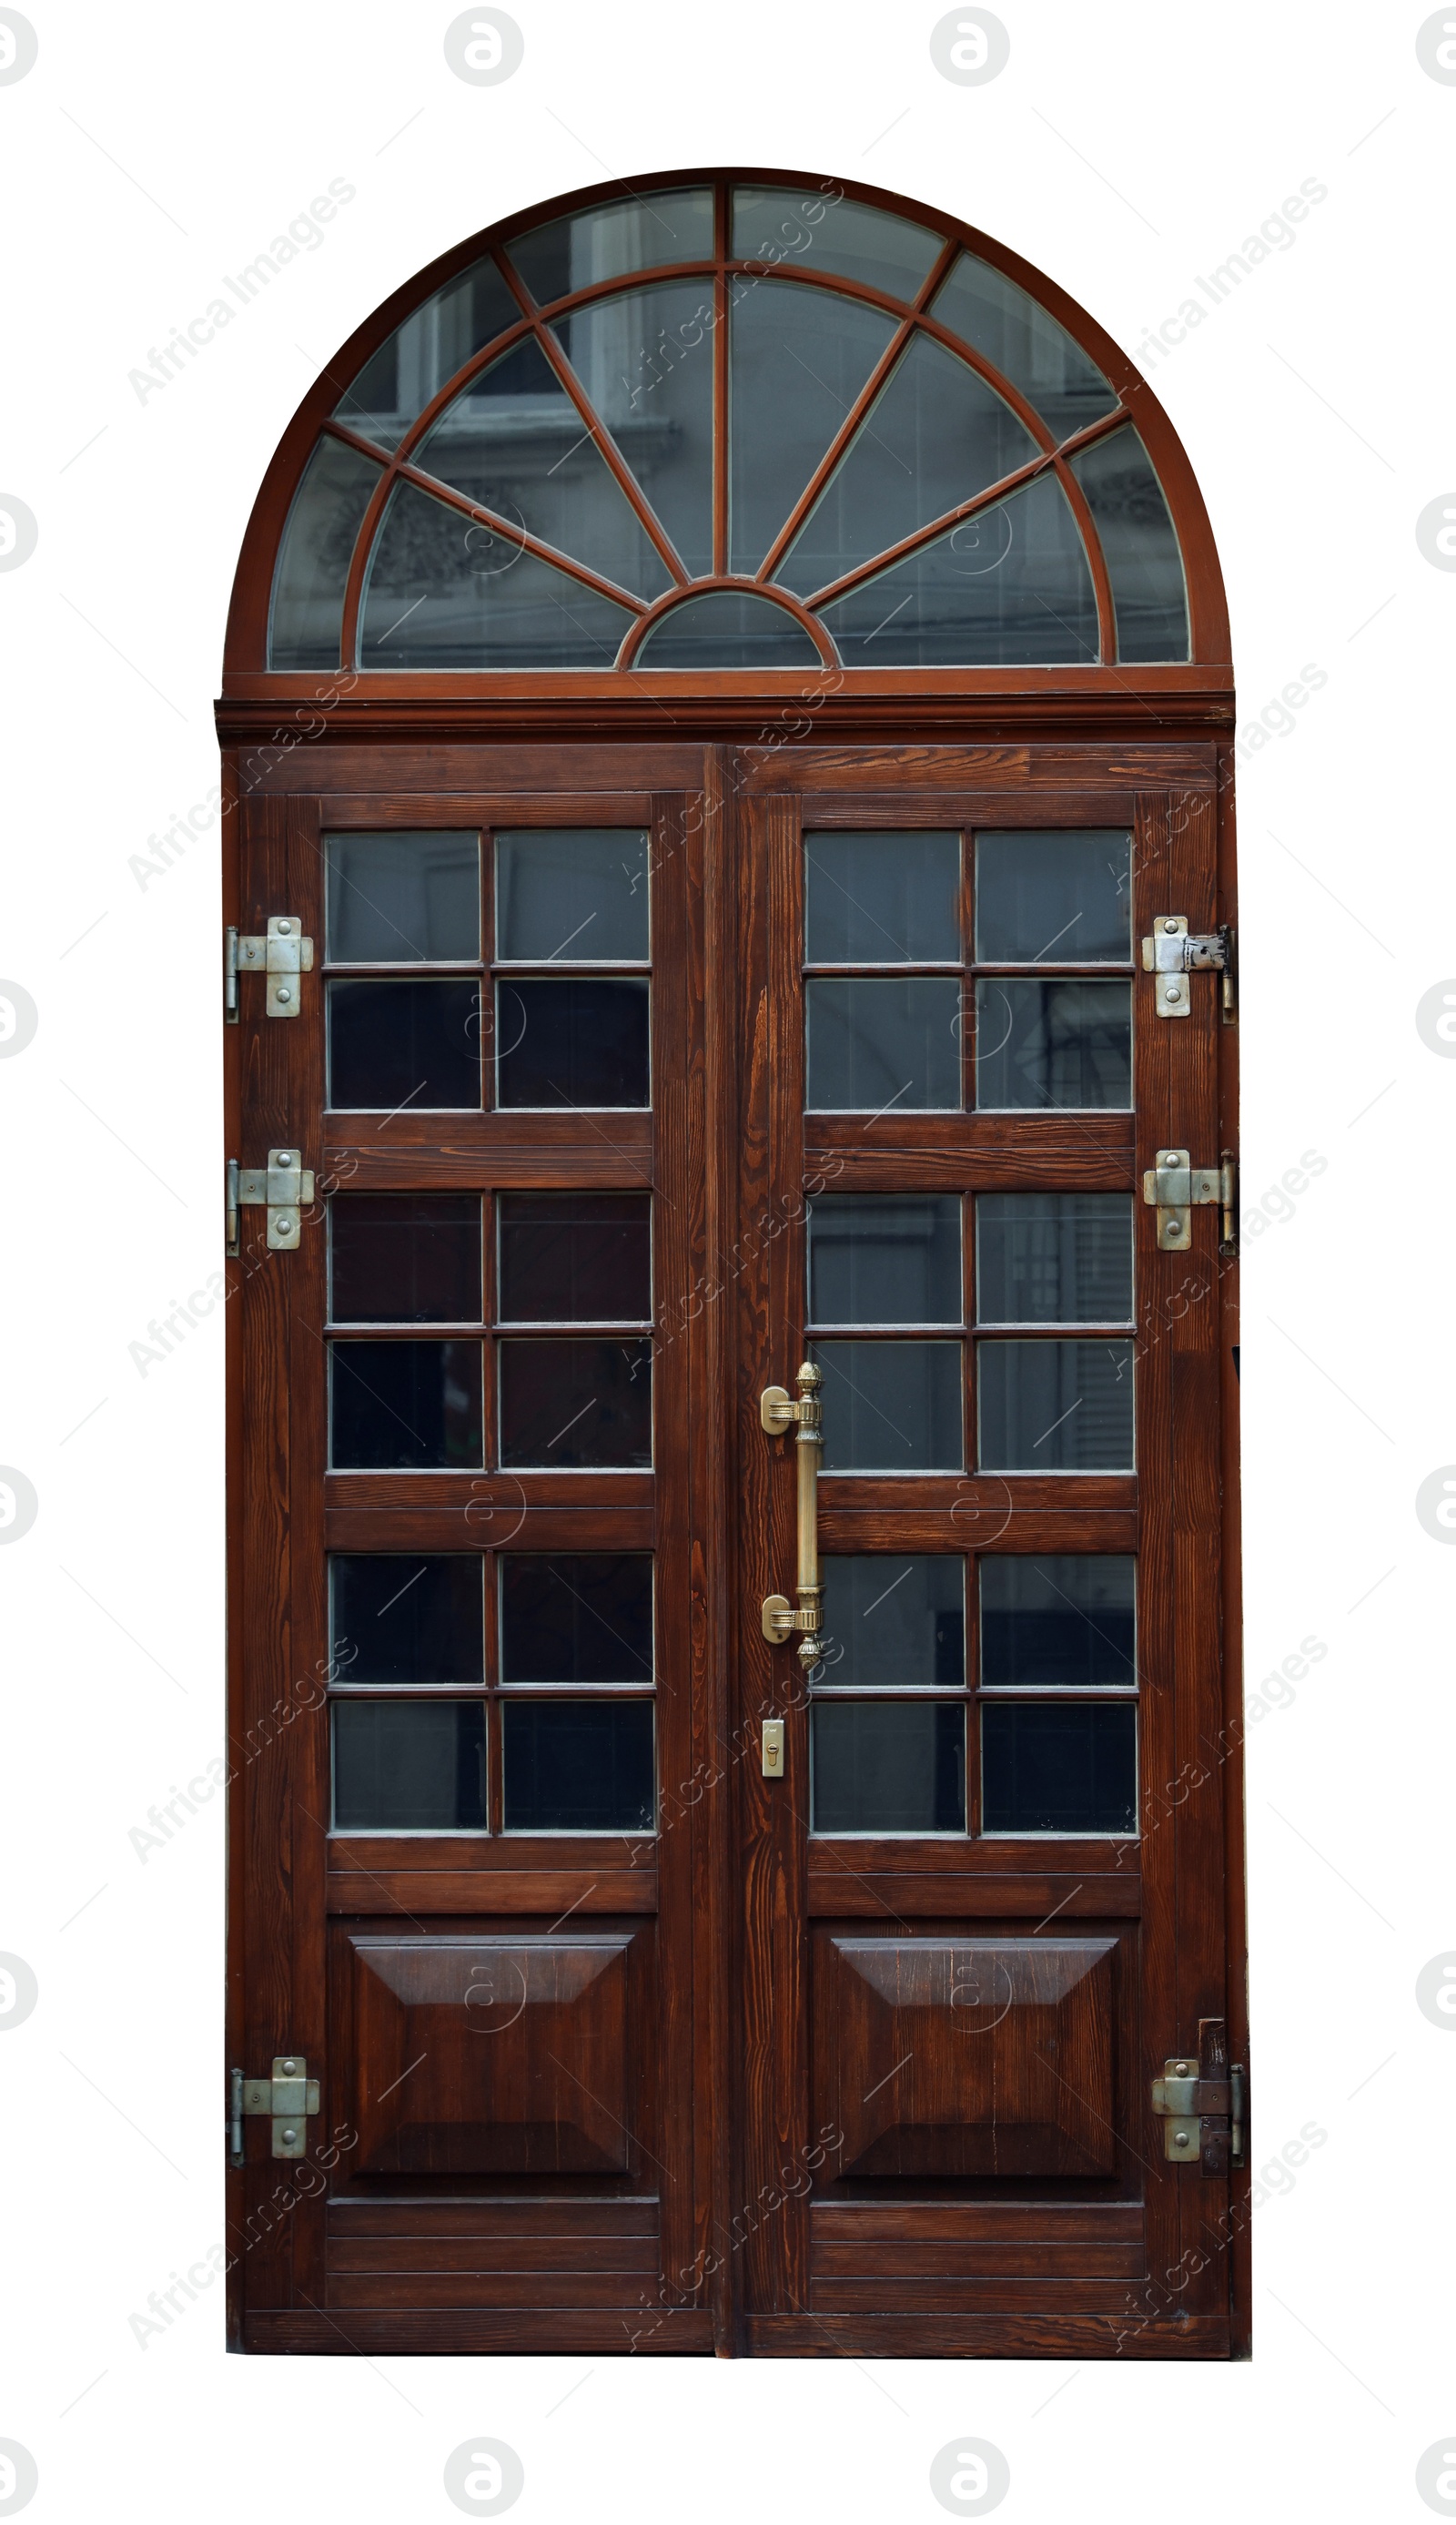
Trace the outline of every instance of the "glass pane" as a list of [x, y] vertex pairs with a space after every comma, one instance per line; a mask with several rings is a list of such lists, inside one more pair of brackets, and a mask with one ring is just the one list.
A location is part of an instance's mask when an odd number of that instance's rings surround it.
[[868, 1112], [959, 1109], [961, 1102], [960, 979], [908, 978], [904, 979], [811, 979], [805, 983], [807, 1042], [807, 1105], [810, 1110]]
[[330, 1257], [330, 1316], [335, 1322], [480, 1322], [482, 1306], [480, 1196], [411, 1194], [395, 1195], [361, 1194], [335, 1195], [328, 1203]]
[[480, 955], [480, 879], [478, 835], [474, 832], [330, 833], [324, 840], [326, 874], [326, 951], [329, 962], [346, 964], [478, 963]]
[[756, 569], [897, 329], [893, 319], [852, 299], [761, 278], [730, 284], [730, 569], [750, 575]]
[[976, 985], [976, 1103], [981, 1109], [1127, 1109], [1131, 1107], [1132, 985], [1122, 982], [982, 978]]
[[1132, 1686], [1135, 1682], [1135, 1561], [1132, 1556], [1058, 1555], [1043, 1557], [987, 1556], [980, 1562], [981, 1637], [981, 1683], [986, 1688]]
[[648, 834], [643, 830], [607, 829], [545, 829], [499, 833], [496, 838], [496, 960], [548, 963], [563, 957], [570, 963], [646, 961], [649, 954]]
[[650, 1103], [650, 984], [645, 980], [568, 979], [503, 981], [497, 984], [497, 1105], [502, 1108], [646, 1108]]
[[406, 1703], [344, 1700], [332, 1706], [334, 1829], [341, 1831], [483, 1831], [487, 1824], [485, 1709], [481, 1701]]
[[1134, 1467], [1134, 1347], [1130, 1340], [982, 1341], [977, 1347], [981, 1468], [1031, 1472], [1130, 1470]]
[[268, 652], [269, 669], [282, 671], [339, 667], [344, 591], [355, 543], [369, 500], [380, 477], [379, 468], [340, 441], [324, 435], [314, 452], [291, 508], [279, 549], [271, 596]]
[[1116, 829], [981, 832], [976, 843], [976, 961], [984, 963], [1129, 963], [1132, 958], [1131, 833]]
[[472, 1109], [480, 1106], [480, 990], [475, 981], [340, 980], [327, 984], [329, 1103], [336, 1110], [395, 1112], [408, 1105], [416, 1110]]
[[806, 960], [812, 964], [960, 963], [960, 838], [957, 832], [882, 831], [814, 834], [805, 838]]
[[825, 1626], [831, 1645], [818, 1678], [835, 1686], [887, 1687], [961, 1686], [965, 1679], [964, 1565], [959, 1556], [873, 1555], [826, 1556], [821, 1564], [825, 1586]]
[[479, 1555], [428, 1556], [386, 1554], [330, 1557], [332, 1681], [349, 1685], [423, 1686], [484, 1681], [483, 1560]]
[[1137, 1713], [1133, 1704], [1043, 1704], [989, 1703], [982, 1706], [983, 1830], [988, 1833], [1137, 1833]]
[[366, 575], [359, 657], [362, 668], [378, 670], [580, 667], [609, 668], [635, 616], [464, 514], [402, 480], [390, 495]]
[[916, 336], [899, 360], [775, 575], [781, 582], [805, 598], [988, 488], [1037, 454], [1037, 443], [1005, 403], [979, 374], [929, 336]]
[[498, 1195], [499, 1240], [499, 1314], [502, 1322], [627, 1322], [651, 1320], [651, 1197], [646, 1194], [521, 1193]]
[[521, 321], [520, 309], [494, 261], [483, 258], [409, 316], [368, 362], [336, 407], [337, 417], [361, 434], [393, 451], [413, 422], [457, 371], [498, 335]]
[[958, 1196], [835, 1195], [814, 1198], [808, 1209], [809, 1319], [827, 1326], [962, 1322], [960, 1200]]
[[499, 1344], [502, 1465], [550, 1469], [648, 1467], [652, 1461], [652, 1342], [511, 1340]]
[[600, 417], [691, 576], [709, 575], [712, 569], [712, 444], [714, 307], [711, 281], [705, 277], [618, 294], [563, 317], [552, 327]]
[[1076, 522], [1059, 483], [1047, 472], [822, 609], [822, 617], [847, 664], [879, 666], [1091, 664], [1098, 658], [1098, 629], [1092, 578]]
[[594, 1684], [651, 1682], [653, 1675], [653, 1562], [650, 1555], [507, 1555], [500, 1560], [502, 1682]]
[[836, 200], [811, 190], [740, 188], [733, 193], [732, 253], [735, 259], [756, 261], [777, 260], [855, 278], [900, 300], [912, 299], [926, 278], [944, 242], [940, 235], [899, 217], [845, 199]]
[[1189, 632], [1185, 575], [1177, 536], [1162, 489], [1137, 430], [1127, 427], [1098, 442], [1072, 461], [1072, 470], [1086, 494], [1103, 549], [1112, 589], [1119, 662], [1183, 662], [1189, 658]]
[[1112, 1323], [1132, 1319], [1133, 1204], [1129, 1194], [1038, 1194], [982, 1195], [977, 1198], [977, 1319], [989, 1323]]
[[876, 1341], [815, 1342], [809, 1356], [823, 1369], [824, 1470], [912, 1472], [960, 1469], [963, 1461], [961, 1347], [957, 1342]]
[[654, 1709], [650, 1700], [530, 1702], [512, 1699], [502, 1704], [505, 1830], [511, 1831], [652, 1831], [655, 1818]]
[[967, 253], [957, 261], [930, 310], [939, 322], [988, 358], [1018, 388], [1045, 421], [1058, 442], [1116, 407], [1117, 395], [1090, 358], [1052, 317], [1024, 291], [995, 269]]
[[660, 192], [612, 201], [540, 225], [510, 240], [508, 253], [539, 306], [580, 289], [652, 267], [711, 259], [713, 252], [713, 206], [710, 186]]
[[483, 1463], [481, 1343], [462, 1340], [367, 1341], [339, 1341], [330, 1345], [331, 1438], [330, 1462], [334, 1469], [478, 1469]]
[[647, 636], [637, 659], [638, 667], [661, 670], [747, 667], [813, 668], [821, 664], [817, 648], [803, 624], [772, 601], [747, 593], [720, 591], [693, 598], [674, 608]]
[[669, 573], [577, 409], [535, 338], [523, 340], [476, 376], [436, 421], [413, 458], [420, 469], [623, 588], [648, 598], [663, 593], [671, 583]]
[[949, 1703], [822, 1701], [811, 1708], [811, 1831], [822, 1834], [961, 1833], [965, 1830], [964, 1705]]

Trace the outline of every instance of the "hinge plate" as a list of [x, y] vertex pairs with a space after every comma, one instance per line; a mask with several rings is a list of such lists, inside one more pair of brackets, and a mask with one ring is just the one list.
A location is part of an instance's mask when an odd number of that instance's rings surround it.
[[268, 1017], [297, 1017], [302, 1012], [301, 973], [314, 968], [314, 941], [302, 933], [301, 921], [294, 916], [270, 916], [265, 935], [241, 934], [230, 926], [225, 933], [224, 975], [224, 1008], [228, 1022], [238, 1022], [238, 974], [245, 970], [264, 971], [267, 981], [264, 1010]]
[[298, 2055], [274, 2055], [268, 2078], [248, 2078], [235, 2068], [231, 2074], [229, 2154], [234, 2165], [243, 2163], [242, 2120], [248, 2116], [267, 2116], [271, 2121], [271, 2155], [276, 2158], [301, 2158], [307, 2154], [307, 2119], [319, 2113], [319, 2080], [308, 2077], [306, 2060]]
[[1157, 1244], [1160, 1250], [1186, 1251], [1191, 1243], [1191, 1207], [1220, 1204], [1222, 1191], [1221, 1173], [1219, 1168], [1192, 1168], [1187, 1149], [1159, 1149], [1154, 1168], [1143, 1171], [1143, 1202], [1157, 1210]]
[[298, 1149], [270, 1149], [266, 1168], [239, 1167], [234, 1160], [228, 1163], [227, 1201], [228, 1252], [238, 1253], [237, 1210], [244, 1206], [265, 1207], [267, 1214], [267, 1247], [272, 1251], [296, 1251], [301, 1243], [301, 1213], [315, 1201], [315, 1174], [304, 1165]]
[[1245, 2162], [1247, 2114], [1245, 2070], [1228, 2061], [1225, 2020], [1213, 2018], [1199, 2020], [1199, 2057], [1172, 2057], [1165, 2060], [1163, 2075], [1151, 2081], [1151, 2109], [1163, 2122], [1164, 2156], [1170, 2162], [1198, 2163], [1205, 2174], [1218, 2175]]
[[1154, 917], [1152, 934], [1141, 941], [1142, 968], [1157, 977], [1153, 1001], [1158, 1017], [1189, 1017], [1191, 1014], [1191, 992], [1189, 976], [1195, 969], [1215, 968], [1224, 974], [1222, 1001], [1226, 1016], [1233, 1011], [1232, 931], [1226, 926], [1210, 934], [1190, 934], [1186, 916], [1161, 915]]

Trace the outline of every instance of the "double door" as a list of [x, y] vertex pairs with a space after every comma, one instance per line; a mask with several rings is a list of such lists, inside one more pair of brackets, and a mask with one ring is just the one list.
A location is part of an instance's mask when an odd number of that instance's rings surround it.
[[239, 805], [233, 1096], [232, 2120], [235, 2339], [251, 2350], [1228, 2354], [1238, 2268], [1235, 1807], [1238, 1733], [1225, 1707], [1223, 1481], [1234, 1362], [1219, 1202], [1177, 1203], [1176, 1160], [1218, 1176], [1232, 1037], [1218, 972], [1144, 973], [1141, 941], [1173, 918], [1205, 935], [1221, 923], [1214, 766], [1196, 751], [591, 748], [338, 749], [276, 768]]

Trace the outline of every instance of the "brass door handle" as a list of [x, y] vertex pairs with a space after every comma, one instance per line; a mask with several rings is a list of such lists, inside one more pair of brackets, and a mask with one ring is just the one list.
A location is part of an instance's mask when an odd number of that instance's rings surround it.
[[817, 1530], [817, 1478], [823, 1443], [820, 1393], [822, 1374], [811, 1362], [805, 1362], [797, 1372], [798, 1403], [782, 1387], [770, 1386], [759, 1397], [762, 1428], [771, 1436], [796, 1427], [798, 1528], [797, 1610], [783, 1595], [771, 1595], [762, 1600], [761, 1616], [763, 1636], [775, 1645], [799, 1636], [798, 1655], [805, 1669], [813, 1666], [825, 1653], [820, 1632], [823, 1593], [819, 1569]]

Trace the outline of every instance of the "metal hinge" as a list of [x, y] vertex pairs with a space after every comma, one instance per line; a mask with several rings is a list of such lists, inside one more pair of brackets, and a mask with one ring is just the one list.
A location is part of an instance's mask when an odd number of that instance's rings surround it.
[[1210, 934], [1189, 934], [1186, 916], [1157, 916], [1153, 922], [1153, 934], [1141, 940], [1142, 968], [1158, 977], [1154, 997], [1155, 1013], [1162, 1017], [1186, 1017], [1191, 1015], [1191, 991], [1188, 976], [1194, 969], [1213, 968], [1223, 974], [1221, 998], [1224, 1020], [1232, 1023], [1236, 1005], [1235, 988], [1234, 932], [1227, 924]]
[[1247, 2083], [1244, 2067], [1228, 2063], [1225, 2019], [1209, 2018], [1199, 2023], [1199, 2058], [1167, 2058], [1162, 2077], [1152, 2080], [1152, 2111], [1164, 2121], [1164, 2154], [1172, 2162], [1198, 2162], [1204, 2174], [1220, 2174], [1246, 2161]]
[[243, 1206], [265, 1206], [267, 1213], [267, 1246], [271, 1251], [295, 1251], [301, 1243], [301, 1213], [315, 1201], [315, 1174], [304, 1165], [298, 1149], [270, 1149], [266, 1169], [242, 1168], [234, 1159], [226, 1162], [226, 1252], [234, 1259], [240, 1251], [238, 1211]]
[[271, 2155], [275, 2158], [302, 2158], [307, 2153], [307, 2118], [319, 2112], [319, 2080], [308, 2078], [306, 2060], [296, 2055], [274, 2055], [269, 2078], [249, 2079], [238, 2067], [230, 2071], [228, 2148], [229, 2163], [237, 2168], [245, 2162], [243, 2120], [247, 2116], [269, 2116], [271, 2121]]
[[224, 1011], [227, 1023], [239, 1022], [238, 976], [241, 970], [262, 970], [267, 975], [266, 1014], [271, 1017], [296, 1017], [301, 1014], [302, 998], [299, 975], [314, 968], [314, 941], [302, 933], [300, 920], [292, 916], [269, 917], [266, 936], [242, 934], [229, 925], [224, 934]]
[[1221, 1211], [1220, 1255], [1231, 1256], [1237, 1251], [1236, 1214], [1237, 1193], [1237, 1164], [1232, 1153], [1224, 1152], [1218, 1168], [1193, 1168], [1186, 1149], [1159, 1149], [1154, 1168], [1143, 1171], [1143, 1203], [1157, 1209], [1157, 1246], [1162, 1250], [1186, 1251], [1191, 1244], [1191, 1207], [1217, 1205]]

